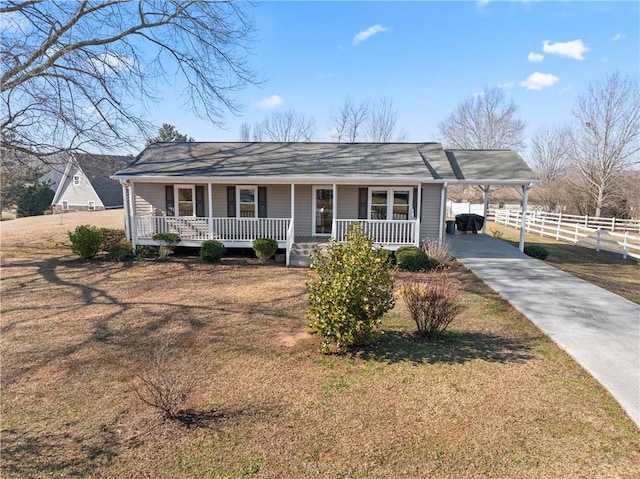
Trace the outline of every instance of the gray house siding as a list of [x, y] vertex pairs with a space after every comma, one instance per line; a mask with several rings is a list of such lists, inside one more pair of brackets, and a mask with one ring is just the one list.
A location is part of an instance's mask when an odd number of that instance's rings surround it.
[[358, 196], [359, 186], [355, 185], [341, 185], [337, 187], [337, 215], [338, 219], [351, 219], [358, 218]]
[[294, 236], [308, 236], [312, 235], [312, 185], [295, 185], [295, 213]]
[[[104, 205], [96, 193], [89, 180], [83, 172], [77, 168], [70, 168], [69, 175], [63, 178], [63, 183], [61, 186], [61, 193], [55, 206], [62, 206], [64, 200], [68, 202], [69, 207], [76, 206], [87, 207], [89, 201], [95, 201], [96, 208], [104, 208]], [[73, 178], [76, 174], [80, 176], [80, 185], [73, 185]]]
[[434, 184], [432, 185], [423, 185], [422, 192], [422, 209], [420, 229], [420, 240], [427, 238], [436, 238], [439, 236], [440, 214], [440, 202], [442, 185], [438, 184]]

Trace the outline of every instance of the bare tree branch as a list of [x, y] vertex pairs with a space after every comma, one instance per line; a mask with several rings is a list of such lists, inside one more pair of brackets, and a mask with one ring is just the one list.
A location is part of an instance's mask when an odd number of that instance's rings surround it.
[[108, 0], [69, 2], [7, 0], [0, 8], [0, 12], [12, 16], [4, 32], [0, 51], [2, 102], [2, 148], [42, 158], [63, 152], [88, 148], [108, 151], [129, 146], [139, 147], [144, 137], [150, 137], [153, 127], [147, 120], [147, 108], [161, 82], [173, 86], [180, 80], [187, 86], [176, 95], [198, 116], [220, 126], [227, 111], [236, 112], [239, 108], [233, 94], [248, 83], [255, 82], [255, 73], [248, 67], [247, 56], [253, 26], [244, 12], [246, 3], [169, 0], [160, 2]]
[[279, 142], [308, 142], [313, 141], [316, 133], [316, 124], [314, 119], [298, 113], [292, 110], [288, 110], [280, 112], [275, 112], [266, 118], [258, 125], [254, 126], [254, 138], [257, 134], [262, 142], [263, 137], [270, 141]]
[[570, 152], [572, 163], [577, 169], [593, 204], [595, 216], [600, 216], [603, 208], [607, 206], [610, 198], [618, 192], [623, 173], [640, 163], [640, 86], [637, 77], [621, 77], [617, 72], [602, 82], [590, 84], [586, 92], [579, 97], [572, 113], [575, 122], [571, 133], [573, 147]]
[[508, 100], [502, 90], [494, 88], [468, 98], [458, 105], [450, 116], [438, 125], [443, 141], [447, 147], [467, 149], [508, 149], [521, 150], [524, 146], [524, 133], [525, 125], [523, 121], [516, 117], [518, 108], [512, 100]]

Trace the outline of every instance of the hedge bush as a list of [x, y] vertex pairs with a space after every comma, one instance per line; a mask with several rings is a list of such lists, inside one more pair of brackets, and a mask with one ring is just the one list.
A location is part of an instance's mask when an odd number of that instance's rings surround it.
[[374, 338], [378, 326], [384, 313], [393, 307], [395, 303], [393, 292], [394, 279], [389, 261], [389, 251], [373, 247], [374, 240], [363, 233], [361, 225], [356, 224], [351, 227], [344, 243], [330, 240], [324, 253], [320, 250], [314, 251], [311, 256], [312, 262], [311, 269], [312, 279], [308, 282], [311, 320], [308, 325], [323, 337], [321, 352], [329, 352], [333, 341], [340, 350], [347, 350], [355, 346], [365, 344]]
[[121, 240], [120, 242], [113, 244], [108, 248], [107, 255], [108, 259], [114, 261], [121, 261], [119, 262], [127, 261], [133, 258], [132, 246], [130, 242], [125, 240]]
[[225, 247], [220, 241], [214, 240], [205, 240], [202, 244], [199, 252], [200, 256], [204, 261], [211, 262], [218, 262], [223, 255], [227, 251]]
[[395, 254], [397, 266], [401, 269], [414, 272], [422, 270], [428, 269], [430, 264], [428, 256], [421, 248], [414, 246], [403, 246], [397, 249]]
[[258, 238], [254, 240], [252, 245], [257, 257], [260, 259], [267, 260], [271, 258], [276, 252], [278, 248], [278, 243], [275, 239], [269, 238]]
[[524, 253], [534, 258], [542, 260], [546, 259], [549, 255], [549, 251], [545, 247], [538, 245], [525, 245], [524, 249]]
[[158, 249], [158, 260], [167, 260], [170, 254], [172, 254], [174, 250], [174, 246], [178, 244], [181, 239], [178, 233], [166, 232], [164, 233], [155, 233], [152, 237], [153, 240], [161, 243]]
[[68, 235], [71, 242], [71, 251], [84, 259], [91, 259], [101, 250], [104, 238], [102, 232], [99, 227], [88, 225], [78, 225], [74, 232], [68, 232]]
[[102, 227], [104, 228], [100, 228], [103, 235], [103, 240], [102, 251], [108, 252], [113, 246], [117, 245], [123, 241], [125, 241], [125, 233], [123, 229], [108, 228]]

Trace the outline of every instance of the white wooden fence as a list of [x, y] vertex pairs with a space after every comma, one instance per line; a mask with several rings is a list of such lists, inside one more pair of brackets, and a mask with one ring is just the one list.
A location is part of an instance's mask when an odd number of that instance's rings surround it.
[[[640, 234], [635, 234], [638, 229], [638, 225], [631, 220], [621, 220], [613, 221], [608, 217], [607, 230], [601, 226], [603, 218], [599, 218], [599, 223], [594, 224], [593, 218], [587, 220], [590, 227], [584, 226], [584, 223], [570, 222], [564, 221], [565, 216], [569, 216], [573, 219], [580, 218], [573, 215], [563, 215], [532, 213], [527, 213], [525, 231], [562, 240], [578, 245], [594, 248], [598, 251], [602, 250], [620, 254], [625, 258], [629, 256], [640, 259]], [[522, 224], [521, 211], [495, 210], [494, 222], [520, 229]]]

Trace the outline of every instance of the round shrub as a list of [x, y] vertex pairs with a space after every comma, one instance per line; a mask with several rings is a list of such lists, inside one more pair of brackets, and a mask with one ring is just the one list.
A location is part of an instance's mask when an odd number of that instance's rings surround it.
[[542, 260], [546, 259], [549, 255], [549, 251], [545, 247], [538, 245], [525, 245], [524, 249], [524, 253], [534, 258]]
[[207, 240], [202, 243], [200, 250], [200, 256], [204, 261], [211, 262], [218, 262], [224, 254], [226, 250], [225, 246], [219, 241], [215, 240]]
[[253, 241], [253, 248], [255, 252], [257, 257], [264, 260], [270, 259], [276, 252], [278, 248], [278, 242], [271, 238], [258, 238]]
[[124, 230], [120, 229], [108, 228], [102, 227], [101, 231], [103, 235], [103, 241], [102, 250], [108, 252], [113, 246], [117, 245], [125, 240], [125, 234]]
[[416, 246], [402, 246], [396, 251], [395, 255], [397, 264], [400, 269], [414, 272], [427, 269], [430, 265], [428, 256], [422, 249]]
[[131, 243], [125, 240], [121, 241], [111, 245], [108, 250], [108, 259], [114, 261], [118, 261], [122, 262], [127, 261], [133, 258], [132, 246]]
[[71, 251], [84, 259], [88, 259], [92, 258], [101, 250], [104, 238], [102, 232], [99, 227], [88, 225], [78, 225], [74, 232], [68, 232], [68, 235], [71, 242]]

